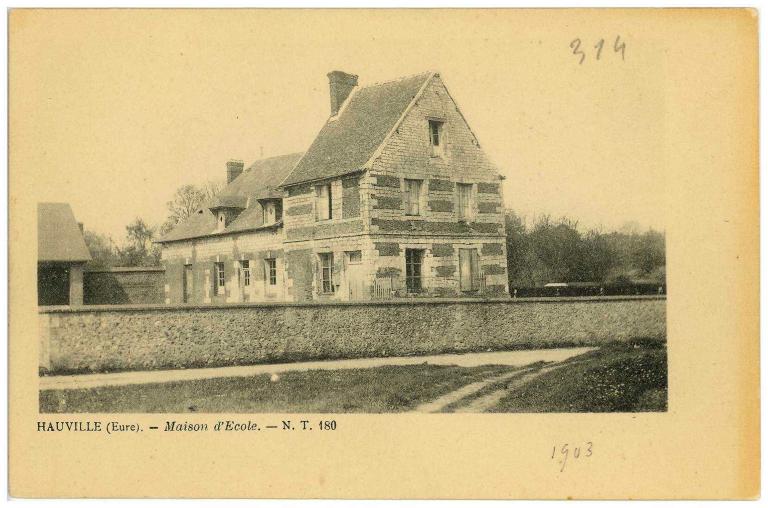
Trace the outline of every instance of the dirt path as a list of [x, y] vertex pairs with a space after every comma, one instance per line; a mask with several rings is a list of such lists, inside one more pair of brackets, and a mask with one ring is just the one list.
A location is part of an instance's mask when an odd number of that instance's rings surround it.
[[[520, 387], [543, 374], [564, 366], [563, 361], [558, 363], [539, 368], [526, 368], [470, 384], [444, 395], [433, 401], [419, 405], [412, 412], [433, 413], [444, 411], [460, 413], [481, 413], [497, 405], [500, 400], [512, 389]], [[500, 384], [504, 384], [500, 388], [489, 393], [475, 398], [472, 397], [486, 388]]]
[[424, 413], [436, 413], [459, 401], [464, 398], [475, 394], [488, 386], [514, 378], [531, 371], [525, 369], [487, 379], [483, 381], [472, 383], [438, 398], [433, 401], [419, 405], [411, 412]]
[[512, 380], [501, 388], [483, 396], [466, 401], [466, 403], [455, 408], [452, 412], [459, 413], [482, 413], [495, 406], [508, 394], [510, 390], [515, 389], [525, 384], [547, 372], [563, 367], [563, 364], [547, 367], [537, 370], [530, 371]]
[[40, 377], [40, 390], [72, 389], [135, 384], [160, 383], [164, 382], [227, 377], [239, 377], [280, 373], [288, 371], [300, 371], [320, 369], [327, 370], [358, 368], [369, 368], [387, 365], [410, 365], [426, 363], [437, 365], [457, 365], [463, 367], [473, 367], [483, 365], [505, 365], [521, 367], [542, 361], [547, 362], [558, 362], [597, 349], [593, 347], [528, 350], [404, 357], [365, 358], [357, 359], [302, 362], [277, 364], [210, 368], [145, 371], [75, 375], [47, 376]]

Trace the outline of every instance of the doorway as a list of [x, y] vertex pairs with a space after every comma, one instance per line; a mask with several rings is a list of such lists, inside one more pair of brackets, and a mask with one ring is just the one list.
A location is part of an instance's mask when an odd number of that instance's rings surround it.
[[346, 278], [348, 290], [348, 296], [349, 300], [360, 300], [364, 298], [364, 277], [361, 251], [357, 250], [358, 251], [346, 251]]

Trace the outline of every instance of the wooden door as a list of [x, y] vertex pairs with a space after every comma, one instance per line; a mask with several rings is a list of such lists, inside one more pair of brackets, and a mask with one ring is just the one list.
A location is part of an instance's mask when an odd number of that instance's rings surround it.
[[364, 290], [363, 286], [364, 280], [363, 266], [361, 260], [361, 255], [360, 251], [349, 251], [346, 256], [346, 279], [348, 290], [348, 296], [349, 300], [360, 300], [364, 298]]

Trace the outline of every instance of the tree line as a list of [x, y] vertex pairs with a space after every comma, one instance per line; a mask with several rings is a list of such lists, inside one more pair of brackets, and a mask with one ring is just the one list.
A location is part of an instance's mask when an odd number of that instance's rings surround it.
[[638, 227], [630, 224], [618, 231], [604, 232], [598, 229], [580, 230], [578, 222], [566, 217], [554, 220], [548, 215], [539, 216], [530, 224], [513, 211], [507, 209], [505, 216], [509, 288], [525, 288], [540, 287], [548, 283], [590, 282], [601, 284], [624, 284], [641, 281], [663, 284], [665, 280], [665, 233], [650, 229], [641, 232]]

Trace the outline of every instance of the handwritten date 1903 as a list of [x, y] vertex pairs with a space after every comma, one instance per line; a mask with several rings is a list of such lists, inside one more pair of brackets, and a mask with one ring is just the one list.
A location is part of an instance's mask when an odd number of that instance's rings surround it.
[[563, 472], [569, 459], [577, 460], [591, 457], [593, 453], [593, 443], [589, 441], [581, 443], [575, 444], [566, 443], [562, 445], [553, 445], [552, 450], [551, 459], [559, 461], [560, 467], [560, 472]]

